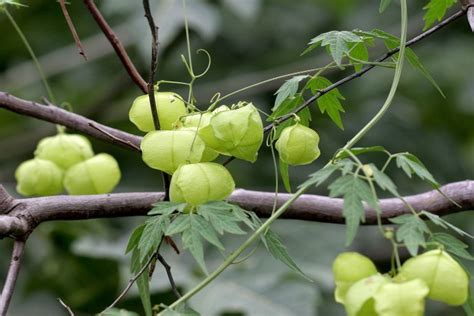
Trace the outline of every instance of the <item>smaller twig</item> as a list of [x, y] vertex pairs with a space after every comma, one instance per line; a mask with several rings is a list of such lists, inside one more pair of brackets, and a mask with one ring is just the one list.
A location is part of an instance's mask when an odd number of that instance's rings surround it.
[[57, 299], [62, 306], [67, 310], [70, 316], [75, 316], [75, 315], [69, 306], [66, 304], [64, 302], [61, 298], [57, 298]]
[[67, 23], [70, 30], [72, 34], [79, 51], [79, 54], [83, 56], [86, 61], [87, 61], [87, 56], [84, 49], [77, 32], [70, 16], [67, 9], [65, 2], [65, 0], [59, 0], [62, 11]]
[[175, 254], [180, 254], [180, 251], [178, 247], [174, 241], [170, 236], [164, 236], [164, 240], [168, 245], [172, 247], [172, 249], [177, 253]]
[[128, 292], [132, 286], [136, 281], [146, 270], [152, 262], [159, 252], [159, 246], [156, 251], [151, 255], [143, 266], [136, 275], [133, 276], [129, 281], [126, 287], [114, 301], [100, 313], [99, 314], [105, 313], [108, 310], [114, 307]]
[[126, 140], [121, 139], [115, 136], [103, 129], [96, 125], [92, 123], [89, 123], [89, 126], [106, 135], [115, 141], [130, 147], [131, 148], [137, 151], [141, 152], [141, 148], [138, 146]]
[[10, 265], [7, 274], [5, 283], [2, 292], [0, 299], [0, 316], [6, 316], [8, 309], [14, 290], [15, 286], [18, 276], [21, 264], [21, 260], [24, 252], [25, 243], [25, 239], [19, 239], [14, 241], [14, 243]]
[[166, 271], [169, 281], [170, 284], [175, 295], [179, 298], [181, 297], [181, 295], [178, 290], [175, 283], [174, 279], [171, 272], [171, 267], [165, 260], [161, 254], [157, 253], [157, 257], [158, 261], [162, 264]]

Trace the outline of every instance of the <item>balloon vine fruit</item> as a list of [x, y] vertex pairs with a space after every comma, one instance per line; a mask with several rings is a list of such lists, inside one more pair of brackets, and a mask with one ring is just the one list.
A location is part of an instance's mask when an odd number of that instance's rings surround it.
[[420, 278], [428, 285], [429, 289], [428, 297], [434, 300], [440, 301], [450, 305], [460, 305], [464, 304], [468, 297], [469, 282], [469, 278], [467, 274], [464, 270], [447, 252], [438, 249], [432, 250], [410, 259], [405, 262], [402, 267], [398, 277], [409, 280]]
[[192, 206], [196, 206], [211, 201], [225, 200], [232, 192], [235, 188], [234, 180], [228, 170], [220, 164], [209, 162], [204, 163], [186, 164], [180, 166], [172, 176], [170, 187], [170, 199], [172, 202], [187, 203]]
[[336, 286], [335, 297], [336, 302], [343, 303], [345, 295], [351, 286], [356, 282], [372, 275], [377, 274], [377, 270], [373, 262], [367, 257], [355, 252], [346, 252], [337, 256], [332, 267]]
[[25, 196], [42, 196], [59, 194], [63, 189], [63, 171], [52, 161], [36, 158], [24, 162], [16, 169], [15, 176], [17, 183], [16, 191]]
[[380, 274], [376, 274], [369, 277], [360, 280], [355, 283], [351, 286], [347, 292], [343, 302], [348, 316], [375, 316], [377, 315], [374, 310], [374, 296], [382, 286], [390, 282], [389, 278], [386, 277]]
[[258, 151], [263, 141], [263, 123], [257, 110], [252, 103], [241, 102], [229, 109], [227, 106], [221, 106], [212, 113], [209, 122], [199, 129], [199, 134], [206, 144], [208, 146], [216, 151], [225, 155], [230, 155], [247, 161], [254, 162], [257, 158]]
[[[160, 127], [161, 130], [171, 130], [180, 117], [186, 115], [188, 112], [184, 102], [180, 96], [171, 92], [155, 92], [155, 98], [156, 104]], [[144, 132], [149, 132], [155, 130], [149, 99], [149, 95], [142, 95], [135, 99], [129, 112], [129, 118], [131, 122], [135, 124], [138, 129]]]
[[[205, 144], [204, 152], [203, 150], [202, 156], [199, 162], [209, 162], [214, 160], [218, 157], [219, 153], [206, 145]], [[184, 127], [177, 130], [179, 130], [179, 131], [183, 130], [187, 130], [193, 132], [196, 138], [199, 138], [202, 142], [202, 140], [198, 134], [198, 129], [195, 127]]]
[[305, 165], [310, 163], [319, 157], [320, 151], [318, 147], [319, 141], [319, 135], [312, 129], [297, 123], [296, 124], [285, 128], [281, 133], [279, 138], [276, 143], [276, 148], [282, 161], [290, 165]]
[[55, 163], [60, 167], [65, 170], [78, 163], [91, 158], [94, 154], [90, 143], [88, 139], [81, 135], [69, 134], [61, 134], [63, 133], [53, 136], [44, 138], [39, 142], [35, 151], [35, 157], [40, 159], [49, 160]]
[[196, 163], [201, 161], [206, 146], [202, 139], [198, 136], [194, 130], [186, 129], [180, 129], [168, 131], [153, 131], [148, 133], [143, 139], [141, 143], [142, 159], [149, 167], [163, 171], [169, 174], [173, 174], [178, 167], [182, 164], [189, 163]]
[[64, 185], [68, 193], [72, 195], [103, 194], [111, 192], [119, 182], [121, 177], [121, 173], [117, 161], [109, 154], [101, 153], [83, 162], [77, 164], [67, 170], [64, 179]]

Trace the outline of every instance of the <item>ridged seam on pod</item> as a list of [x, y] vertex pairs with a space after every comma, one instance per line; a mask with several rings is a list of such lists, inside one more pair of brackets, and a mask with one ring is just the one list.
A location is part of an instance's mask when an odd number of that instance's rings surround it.
[[200, 137], [193, 130], [179, 129], [177, 130], [163, 130], [149, 132], [143, 139], [141, 143], [142, 157], [143, 161], [151, 168], [163, 171], [169, 174], [173, 174], [178, 167], [182, 164], [200, 162], [206, 146]]
[[64, 185], [68, 193], [72, 195], [103, 194], [111, 192], [119, 182], [121, 177], [121, 173], [117, 161], [109, 154], [102, 153], [95, 156], [70, 168], [66, 173], [64, 179]]
[[78, 163], [86, 160], [90, 158], [94, 155], [91, 145], [88, 139], [81, 135], [60, 133], [60, 134], [42, 139], [38, 144], [34, 154], [38, 158], [52, 161], [65, 170]]
[[310, 163], [317, 159], [320, 155], [320, 151], [318, 147], [319, 143], [319, 135], [312, 129], [297, 123], [296, 124], [285, 128], [281, 133], [279, 138], [277, 141], [275, 146], [279, 154], [280, 159], [284, 162], [290, 165], [305, 165]]
[[440, 301], [450, 305], [461, 305], [465, 303], [468, 297], [469, 285], [469, 277], [462, 267], [449, 254], [444, 251], [438, 249], [429, 251], [406, 261], [402, 266], [399, 277], [409, 280], [420, 278], [428, 285], [430, 291], [428, 297], [434, 300]]
[[257, 159], [258, 151], [263, 141], [263, 123], [257, 110], [252, 103], [241, 102], [229, 109], [225, 107], [220, 107], [214, 111], [208, 124], [199, 129], [199, 134], [208, 146], [220, 153], [253, 162]]
[[356, 282], [372, 275], [377, 274], [377, 269], [373, 262], [367, 257], [355, 252], [344, 252], [336, 257], [332, 267], [336, 286], [335, 297], [336, 302], [343, 303], [345, 295], [351, 286]]
[[234, 180], [228, 170], [223, 166], [219, 164], [210, 162], [181, 165], [172, 176], [170, 187], [170, 199], [172, 202], [187, 203], [192, 206], [196, 206], [211, 201], [217, 201], [226, 199], [232, 193], [235, 188]]
[[[174, 124], [178, 121], [180, 117], [186, 115], [188, 112], [185, 104], [181, 97], [175, 93], [171, 92], [155, 92], [155, 98], [160, 127], [161, 130], [170, 130], [174, 128]], [[142, 95], [135, 99], [129, 112], [129, 119], [138, 129], [144, 132], [149, 132], [155, 130], [149, 99], [149, 95]]]
[[16, 170], [15, 175], [17, 183], [16, 189], [22, 196], [45, 196], [58, 194], [63, 191], [63, 170], [52, 161], [35, 158], [21, 163]]
[[[206, 145], [201, 158], [199, 162], [209, 162], [215, 160], [219, 155], [219, 153]], [[200, 138], [200, 136], [198, 134], [198, 128], [196, 127], [183, 127], [176, 130], [185, 130], [192, 131], [194, 134], [195, 132], [195, 137]]]

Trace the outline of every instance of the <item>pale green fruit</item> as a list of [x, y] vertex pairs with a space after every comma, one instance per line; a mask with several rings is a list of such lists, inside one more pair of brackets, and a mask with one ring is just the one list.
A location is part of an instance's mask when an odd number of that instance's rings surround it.
[[432, 250], [410, 259], [405, 262], [402, 267], [399, 276], [408, 280], [420, 278], [429, 286], [429, 293], [428, 297], [434, 300], [440, 301], [450, 305], [460, 305], [464, 304], [468, 297], [469, 281], [469, 277], [462, 267], [446, 252], [438, 249], [439, 250]]
[[346, 309], [348, 316], [378, 316], [374, 308], [374, 300], [373, 298], [375, 294], [383, 285], [389, 283], [389, 279], [379, 274], [376, 274], [358, 281], [351, 286], [347, 292], [344, 301], [344, 305]]
[[[215, 160], [219, 155], [219, 153], [206, 145], [201, 158], [199, 162], [209, 162]], [[198, 129], [195, 127], [184, 127], [177, 130], [188, 130], [193, 132], [194, 134], [195, 132], [196, 137], [202, 140], [198, 134]]]
[[377, 274], [377, 270], [373, 262], [367, 257], [355, 252], [346, 252], [337, 256], [332, 267], [336, 286], [335, 297], [336, 302], [343, 303], [345, 295], [351, 286], [356, 282], [372, 275]]
[[186, 129], [168, 131], [153, 131], [148, 133], [143, 139], [141, 143], [142, 157], [143, 161], [151, 168], [163, 171], [172, 175], [181, 164], [194, 163], [201, 161], [205, 148], [205, 144], [200, 137], [196, 134], [194, 130]]
[[257, 159], [258, 151], [263, 141], [263, 123], [257, 110], [252, 103], [245, 103], [241, 102], [235, 109], [229, 109], [226, 107], [221, 107], [217, 109], [213, 113], [208, 124], [199, 129], [199, 134], [208, 146], [220, 153], [253, 162]]
[[275, 146], [279, 154], [280, 159], [284, 162], [290, 165], [305, 165], [311, 163], [319, 157], [320, 151], [318, 147], [319, 141], [319, 135], [312, 129], [297, 123], [297, 124], [287, 127], [282, 131], [278, 140], [277, 141]]
[[78, 163], [91, 158], [94, 154], [90, 143], [88, 139], [81, 135], [73, 134], [62, 134], [62, 133], [55, 136], [43, 138], [38, 144], [34, 154], [36, 158], [38, 158], [52, 161], [65, 170]]
[[[184, 102], [180, 96], [171, 92], [155, 92], [155, 98], [160, 127], [161, 130], [170, 130], [174, 128], [174, 124], [178, 121], [180, 117], [186, 115], [188, 112]], [[142, 95], [135, 99], [129, 112], [129, 118], [131, 122], [135, 124], [138, 129], [144, 132], [154, 131], [155, 129], [148, 95]]]
[[425, 282], [420, 279], [415, 279], [410, 281], [402, 283], [389, 283], [382, 286], [380, 288], [374, 295], [375, 309], [379, 316], [424, 316], [425, 298], [429, 291], [429, 289]]
[[201, 163], [181, 165], [172, 176], [170, 188], [170, 201], [180, 203], [185, 202], [192, 206], [196, 206], [211, 201], [217, 201], [226, 199], [232, 193], [235, 188], [234, 180], [228, 170], [223, 166], [219, 164], [210, 162]]
[[20, 164], [15, 173], [15, 177], [17, 182], [16, 190], [23, 196], [43, 196], [59, 194], [63, 189], [62, 181], [63, 179], [63, 171], [52, 161], [36, 158], [24, 162]]
[[183, 120], [183, 126], [186, 127], [193, 127], [200, 128], [205, 126], [208, 125], [210, 120], [212, 116], [212, 112], [206, 112], [202, 114], [198, 113], [184, 117]]
[[105, 194], [112, 191], [120, 181], [121, 173], [117, 161], [109, 154], [102, 153], [95, 156], [70, 168], [66, 173], [64, 179], [64, 185], [68, 193], [72, 195]]

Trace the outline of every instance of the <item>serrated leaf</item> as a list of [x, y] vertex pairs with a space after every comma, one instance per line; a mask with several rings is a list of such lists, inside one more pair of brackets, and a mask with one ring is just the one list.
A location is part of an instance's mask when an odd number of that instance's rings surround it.
[[288, 164], [287, 164], [280, 159], [279, 160], [279, 167], [280, 175], [286, 191], [289, 193], [291, 193], [291, 185], [289, 175]]
[[354, 33], [349, 31], [330, 31], [319, 35], [311, 40], [308, 44], [310, 46], [302, 53], [304, 54], [318, 47], [318, 46], [327, 47], [330, 54], [338, 66], [341, 66], [343, 56], [349, 54], [349, 43], [361, 42], [363, 41], [361, 37]]
[[348, 246], [351, 244], [357, 233], [359, 226], [360, 222], [364, 220], [365, 216], [365, 211], [362, 202], [360, 198], [356, 192], [349, 191], [344, 195], [343, 214], [345, 219], [346, 227], [346, 241], [345, 245]]
[[289, 267], [291, 269], [296, 272], [300, 275], [309, 280], [312, 281], [309, 277], [305, 275], [303, 271], [300, 269], [287, 252], [286, 247], [282, 243], [278, 235], [269, 229], [266, 234], [262, 235], [262, 239], [267, 249], [272, 255], [274, 258], [279, 260]]
[[[340, 129], [344, 129], [340, 113], [344, 113], [345, 111], [340, 101], [345, 99], [338, 89], [336, 88], [330, 91], [319, 97], [316, 101], [321, 113], [327, 113], [331, 119]], [[310, 79], [307, 85], [310, 89], [313, 94], [315, 94], [331, 85], [333, 83], [326, 78], [319, 76]]]
[[[274, 111], [272, 109], [272, 113], [267, 119], [268, 122], [272, 121], [278, 118], [291, 112], [304, 102], [303, 98], [301, 94], [302, 93], [297, 93], [291, 97], [285, 99]], [[301, 117], [301, 113], [297, 114]]]
[[391, 3], [391, 0], [381, 0], [380, 3], [379, 9], [379, 13], [383, 13], [388, 7]]
[[374, 179], [377, 184], [381, 189], [385, 191], [386, 190], [388, 191], [395, 196], [399, 196], [396, 186], [390, 178], [373, 165], [371, 165], [373, 172]]
[[438, 215], [426, 211], [422, 211], [419, 213], [427, 217], [431, 221], [435, 224], [446, 229], [449, 228], [451, 229], [460, 235], [463, 236], [470, 237], [468, 238], [474, 239], [474, 236], [464, 231], [438, 216]]
[[200, 314], [194, 310], [188, 307], [184, 307], [179, 309], [178, 308], [175, 310], [165, 309], [164, 311], [160, 312], [160, 315], [165, 316], [200, 316]]
[[148, 215], [168, 215], [174, 212], [174, 211], [183, 212], [185, 207], [186, 207], [186, 203], [179, 203], [164, 201], [160, 202], [158, 202], [154, 204], [153, 203], [153, 208], [148, 213]]
[[350, 45], [350, 49], [349, 56], [353, 58], [349, 60], [350, 64], [352, 64], [356, 72], [360, 71], [364, 65], [363, 62], [367, 62], [369, 57], [368, 49], [367, 48], [364, 41]]
[[325, 167], [310, 175], [308, 180], [303, 183], [298, 187], [300, 188], [304, 186], [308, 186], [313, 185], [317, 187], [318, 186], [328, 179], [338, 168], [337, 166], [331, 164]]
[[208, 273], [204, 259], [204, 251], [201, 237], [198, 231], [191, 229], [186, 229], [182, 234], [182, 240], [184, 248], [189, 250], [200, 267], [204, 272], [207, 276]]
[[456, 256], [469, 260], [474, 260], [474, 256], [473, 256], [467, 251], [468, 245], [451, 235], [444, 233], [434, 233], [431, 237], [431, 241], [437, 242], [441, 244], [445, 247], [445, 250], [451, 253]]
[[144, 224], [139, 226], [133, 231], [133, 232], [130, 237], [126, 248], [125, 254], [127, 254], [136, 247], [137, 247], [143, 232], [145, 225]]
[[[136, 285], [139, 291], [140, 298], [145, 312], [145, 316], [152, 316], [152, 309], [150, 297], [149, 286], [149, 275], [146, 271], [140, 275], [136, 280]], [[136, 258], [142, 257], [141, 256], [139, 249], [135, 248], [132, 254], [132, 270], [136, 273], [141, 269], [141, 264], [137, 265], [137, 261], [138, 262], [142, 261]]]
[[[349, 149], [350, 152], [355, 155], [359, 155], [371, 152], [384, 152], [386, 151], [384, 147], [382, 146], [372, 146], [370, 147], [356, 147]], [[349, 153], [346, 151], [340, 151], [336, 156], [337, 159], [344, 159], [350, 157]]]
[[425, 22], [424, 30], [428, 29], [432, 25], [437, 21], [441, 21], [445, 15], [447, 10], [458, 1], [454, 0], [430, 0], [429, 3], [422, 9], [427, 10], [423, 18]]
[[159, 216], [147, 221], [137, 247], [140, 252], [140, 262], [143, 262], [150, 252], [154, 251], [158, 246], [161, 241], [163, 234], [164, 229], [163, 224], [164, 216]]
[[412, 214], [406, 214], [390, 219], [391, 222], [400, 225], [396, 232], [397, 241], [404, 243], [407, 249], [412, 256], [416, 256], [418, 252], [418, 248], [423, 245], [425, 245], [425, 233], [429, 233], [430, 231], [424, 222], [419, 217]]
[[420, 179], [425, 180], [432, 184], [435, 187], [439, 187], [439, 184], [418, 158], [412, 154], [408, 153], [404, 153], [396, 157], [396, 162], [397, 166], [403, 170], [409, 178], [413, 174], [417, 175]]
[[190, 214], [190, 221], [191, 225], [190, 229], [197, 231], [202, 237], [222, 251], [226, 250], [218, 238], [214, 229], [212, 225], [205, 219], [199, 215]]
[[202, 216], [211, 223], [216, 231], [220, 234], [226, 232], [234, 234], [245, 234], [245, 231], [242, 230], [237, 223], [241, 221], [241, 219], [235, 216], [233, 212], [229, 209], [225, 209], [225, 210], [217, 208], [213, 209], [214, 208], [207, 207], [207, 204], [203, 204], [198, 207], [197, 213]]
[[181, 214], [176, 217], [171, 223], [166, 230], [166, 235], [169, 236], [179, 233], [180, 233], [186, 230], [190, 227], [190, 214]]
[[276, 98], [275, 103], [272, 109], [273, 112], [277, 111], [281, 104], [287, 99], [292, 97], [296, 94], [298, 90], [299, 82], [308, 77], [308, 75], [298, 75], [288, 80], [278, 89], [276, 93], [275, 92]]

